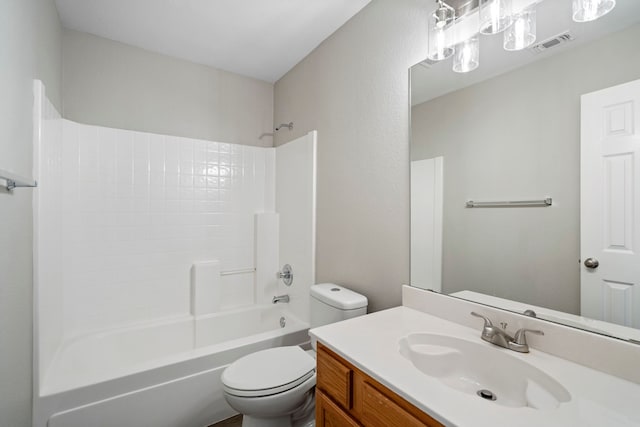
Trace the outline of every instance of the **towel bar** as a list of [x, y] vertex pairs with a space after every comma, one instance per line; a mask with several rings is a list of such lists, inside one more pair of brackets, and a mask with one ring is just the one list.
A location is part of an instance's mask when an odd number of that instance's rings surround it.
[[533, 200], [511, 201], [498, 201], [478, 202], [471, 200], [466, 202], [466, 208], [489, 207], [545, 207], [552, 206], [552, 198], [549, 197], [541, 200]]

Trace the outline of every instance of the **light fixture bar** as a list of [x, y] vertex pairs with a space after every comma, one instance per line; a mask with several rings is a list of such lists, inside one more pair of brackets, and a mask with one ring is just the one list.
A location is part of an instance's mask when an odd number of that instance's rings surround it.
[[[479, 67], [479, 34], [494, 34], [504, 31], [503, 48], [509, 51], [523, 50], [533, 45], [537, 38], [537, 18], [536, 5], [545, 0], [435, 0], [436, 8], [428, 16], [428, 39], [427, 60], [433, 63], [444, 60], [453, 56], [453, 71], [458, 72], [469, 72]], [[573, 20], [577, 22], [588, 22], [599, 18], [610, 12], [616, 6], [616, 0], [572, 0], [573, 10]]]

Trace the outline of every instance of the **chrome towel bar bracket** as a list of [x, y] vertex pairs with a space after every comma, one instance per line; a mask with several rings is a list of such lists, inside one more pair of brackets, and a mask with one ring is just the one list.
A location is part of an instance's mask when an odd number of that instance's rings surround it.
[[16, 188], [27, 187], [37, 187], [37, 183], [35, 180], [23, 177], [12, 173], [5, 170], [0, 169], [0, 180], [5, 180], [5, 186], [7, 190], [11, 191]]

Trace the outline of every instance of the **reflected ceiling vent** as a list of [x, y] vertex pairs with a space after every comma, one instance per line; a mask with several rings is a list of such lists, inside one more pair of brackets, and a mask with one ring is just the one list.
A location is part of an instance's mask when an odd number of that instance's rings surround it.
[[541, 53], [565, 43], [575, 40], [575, 37], [568, 31], [560, 34], [552, 37], [541, 42], [531, 47], [531, 50], [537, 53]]

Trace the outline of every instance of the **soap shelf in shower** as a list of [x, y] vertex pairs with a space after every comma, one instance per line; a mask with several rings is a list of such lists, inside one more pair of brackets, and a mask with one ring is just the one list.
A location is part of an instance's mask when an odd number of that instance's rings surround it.
[[466, 202], [466, 208], [496, 207], [547, 207], [552, 206], [552, 197], [548, 197], [540, 200], [529, 200], [507, 201], [489, 201], [481, 202], [470, 200]]
[[7, 190], [11, 191], [15, 188], [28, 187], [37, 187], [37, 183], [35, 180], [23, 177], [7, 171], [0, 169], [0, 180], [5, 180], [5, 186]]

